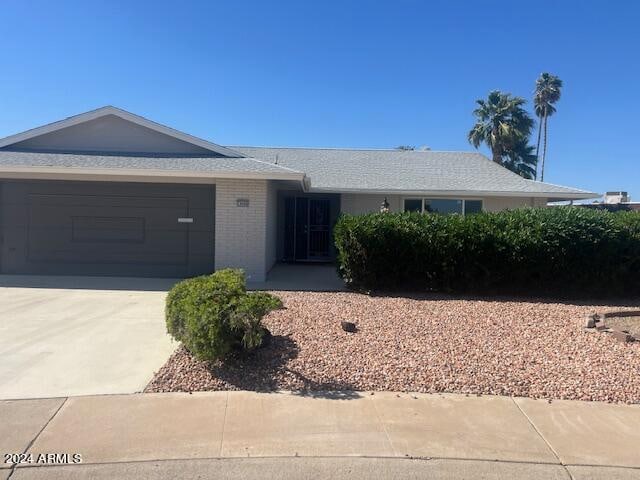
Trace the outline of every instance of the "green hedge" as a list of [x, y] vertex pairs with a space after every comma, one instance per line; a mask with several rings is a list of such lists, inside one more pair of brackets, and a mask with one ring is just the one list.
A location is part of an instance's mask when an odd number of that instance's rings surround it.
[[346, 281], [357, 287], [372, 289], [397, 289], [497, 293], [553, 294], [596, 294], [619, 295], [640, 293], [640, 212], [613, 213], [576, 207], [525, 209], [465, 216], [410, 213], [380, 213], [357, 216], [342, 215], [334, 230], [340, 273]]
[[278, 298], [263, 292], [246, 292], [244, 275], [241, 270], [226, 269], [218, 271], [211, 275], [187, 279], [176, 284], [168, 294], [166, 302], [166, 323], [168, 332], [200, 360], [211, 360], [224, 357], [234, 352], [250, 351], [260, 346], [267, 332], [260, 320], [270, 311], [283, 306]]

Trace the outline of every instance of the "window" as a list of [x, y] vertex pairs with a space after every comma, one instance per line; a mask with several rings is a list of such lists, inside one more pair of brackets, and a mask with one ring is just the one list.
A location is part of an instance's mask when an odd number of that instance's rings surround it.
[[407, 212], [422, 212], [422, 199], [405, 199], [404, 202], [404, 210]]
[[446, 214], [454, 213], [463, 214], [463, 200], [447, 199], [424, 199], [424, 212]]
[[482, 201], [480, 200], [465, 200], [465, 204], [464, 211], [465, 215], [472, 214], [481, 213], [482, 211]]
[[423, 212], [445, 214], [450, 214], [454, 213], [461, 214], [473, 214], [482, 212], [482, 200], [449, 199], [427, 198], [412, 198], [404, 200], [404, 211], [411, 212]]

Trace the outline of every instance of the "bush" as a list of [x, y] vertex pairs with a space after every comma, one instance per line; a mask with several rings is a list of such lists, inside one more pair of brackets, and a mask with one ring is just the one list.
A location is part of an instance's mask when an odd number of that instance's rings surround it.
[[198, 358], [204, 360], [223, 358], [233, 352], [250, 351], [260, 346], [267, 331], [260, 322], [268, 312], [283, 306], [278, 298], [263, 292], [246, 292], [245, 279], [243, 273], [239, 270], [226, 269], [218, 271], [211, 275], [193, 278], [182, 281], [175, 285], [168, 294], [166, 302], [166, 323], [168, 332]]
[[613, 213], [576, 207], [555, 207], [557, 208], [527, 209], [464, 216], [411, 213], [383, 213], [358, 216], [342, 215], [334, 230], [340, 273], [346, 281], [357, 287], [372, 289], [399, 289], [489, 293], [564, 294], [638, 294], [640, 290], [640, 212]]

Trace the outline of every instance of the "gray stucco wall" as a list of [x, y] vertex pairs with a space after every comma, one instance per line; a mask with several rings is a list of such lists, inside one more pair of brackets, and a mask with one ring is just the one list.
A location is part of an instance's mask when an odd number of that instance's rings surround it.
[[379, 212], [383, 201], [386, 198], [390, 206], [390, 211], [395, 212], [402, 211], [402, 197], [395, 195], [390, 195], [360, 194], [342, 194], [341, 199], [341, 211], [345, 213], [354, 214], [361, 214], [375, 212]]
[[[533, 207], [546, 206], [546, 199], [528, 198], [530, 197], [487, 197], [483, 199], [483, 210], [490, 212], [496, 212], [508, 209], [513, 209], [525, 207]], [[543, 202], [539, 201], [543, 200]]]
[[11, 149], [30, 150], [65, 151], [82, 151], [89, 152], [93, 151], [112, 152], [145, 153], [190, 154], [202, 154], [211, 155], [211, 151], [127, 121], [113, 114], [102, 117], [33, 138], [11, 145]]

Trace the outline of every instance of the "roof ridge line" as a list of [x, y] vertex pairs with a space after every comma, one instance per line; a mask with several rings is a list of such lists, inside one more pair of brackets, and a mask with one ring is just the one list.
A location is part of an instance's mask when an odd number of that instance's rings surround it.
[[284, 166], [274, 162], [270, 162], [253, 157], [249, 156], [245, 156], [243, 157], [238, 157], [254, 161], [258, 163], [264, 164], [272, 166], [275, 166], [281, 169], [291, 171], [289, 172], [299, 173], [305, 175], [306, 175], [306, 173], [299, 170], [296, 170], [289, 167]]
[[236, 148], [246, 148], [269, 149], [279, 149], [302, 150], [313, 150], [346, 151], [383, 151], [403, 153], [411, 152], [416, 153], [459, 153], [484, 155], [480, 152], [468, 150], [435, 150], [431, 149], [427, 150], [403, 150], [392, 148], [343, 147], [310, 147], [288, 146], [266, 146], [262, 145], [258, 146], [244, 145], [226, 145], [224, 146], [231, 149]]

